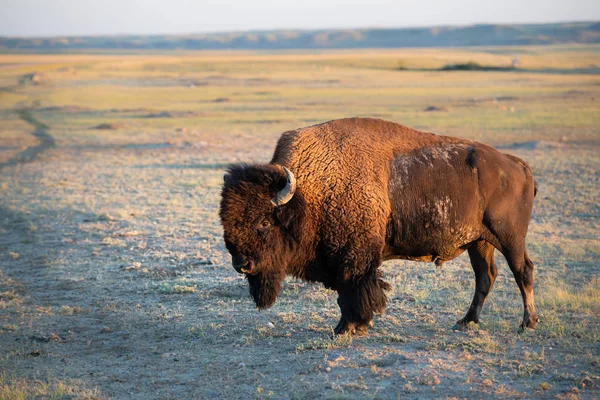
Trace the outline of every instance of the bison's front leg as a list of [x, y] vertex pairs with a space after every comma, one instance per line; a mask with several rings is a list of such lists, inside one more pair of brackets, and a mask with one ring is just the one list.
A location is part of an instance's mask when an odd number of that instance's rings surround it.
[[346, 317], [342, 316], [338, 324], [334, 329], [334, 334], [339, 335], [348, 334], [353, 335], [357, 335], [361, 336], [366, 334], [368, 330], [368, 326], [369, 327], [373, 325], [372, 319], [368, 324], [357, 324], [356, 322], [352, 322], [348, 321]]
[[350, 334], [363, 335], [367, 333], [368, 327], [372, 325], [374, 313], [383, 313], [387, 300], [384, 290], [389, 290], [389, 285], [379, 278], [379, 274], [375, 269], [361, 279], [349, 281], [347, 279], [338, 289], [338, 304], [340, 307], [342, 315], [340, 321], [334, 330], [335, 334]]

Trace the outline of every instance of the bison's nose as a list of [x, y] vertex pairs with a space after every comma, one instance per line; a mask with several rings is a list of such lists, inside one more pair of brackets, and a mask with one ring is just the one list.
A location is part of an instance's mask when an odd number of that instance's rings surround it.
[[246, 263], [246, 260], [242, 257], [236, 254], [232, 254], [232, 264], [234, 268], [238, 273], [242, 273], [242, 269]]
[[233, 257], [232, 255], [232, 264], [235, 270], [239, 273], [243, 273], [250, 274], [254, 272], [254, 264], [253, 262], [248, 260], [243, 257], [238, 255], [234, 255]]
[[246, 261], [246, 262], [238, 264], [236, 263], [233, 264], [234, 269], [239, 273], [249, 274], [251, 275], [255, 273], [254, 263], [250, 261]]
[[233, 264], [234, 269], [239, 273], [243, 273], [242, 269], [244, 268], [245, 264]]

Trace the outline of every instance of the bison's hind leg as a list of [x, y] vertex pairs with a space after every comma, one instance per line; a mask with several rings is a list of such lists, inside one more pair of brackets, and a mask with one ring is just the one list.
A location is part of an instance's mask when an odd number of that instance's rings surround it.
[[514, 276], [522, 296], [524, 305], [524, 313], [523, 320], [520, 326], [520, 330], [522, 331], [526, 328], [535, 329], [539, 319], [535, 309], [533, 288], [534, 274], [534, 265], [528, 256], [526, 249], [520, 254], [519, 253], [507, 252], [505, 256]]
[[491, 290], [498, 273], [494, 259], [494, 248], [491, 244], [484, 240], [480, 240], [472, 245], [468, 250], [469, 257], [475, 274], [476, 284], [474, 296], [471, 304], [465, 316], [455, 324], [452, 330], [464, 330], [470, 322], [478, 323], [481, 312], [486, 298]]
[[501, 242], [499, 247], [507, 262], [512, 272], [523, 299], [524, 310], [524, 314], [520, 329], [521, 333], [526, 328], [535, 329], [539, 319], [535, 309], [533, 285], [534, 277], [534, 265], [528, 256], [525, 244], [525, 239], [516, 243], [512, 243], [506, 244]]

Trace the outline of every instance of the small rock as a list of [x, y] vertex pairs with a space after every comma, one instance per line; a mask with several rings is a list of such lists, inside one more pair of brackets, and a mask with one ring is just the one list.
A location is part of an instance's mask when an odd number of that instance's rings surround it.
[[39, 83], [44, 79], [44, 75], [39, 73], [36, 73], [31, 76], [31, 81], [35, 83]]
[[268, 326], [266, 327], [273, 328], [276, 326], [271, 322], [268, 322], [266, 325]]
[[580, 385], [583, 387], [592, 387], [594, 386], [594, 382], [589, 376], [585, 376], [580, 382]]
[[42, 82], [46, 80], [46, 76], [44, 74], [37, 72], [23, 76], [22, 81], [24, 83], [33, 83], [31, 84], [38, 85], [42, 83]]
[[60, 341], [60, 337], [55, 333], [53, 333], [47, 340], [49, 341], [47, 342], [54, 341]]
[[101, 330], [100, 332], [103, 333], [109, 333], [111, 332], [111, 328], [107, 326], [104, 326]]
[[100, 215], [99, 214], [98, 219], [100, 221], [114, 221], [114, 217], [107, 213], [104, 213]]
[[124, 268], [127, 271], [135, 270], [139, 270], [141, 267], [141, 263], [139, 262], [133, 262], [132, 264]]
[[33, 351], [29, 354], [32, 356], [37, 357], [41, 355], [41, 354], [40, 350], [37, 350], [37, 349]]

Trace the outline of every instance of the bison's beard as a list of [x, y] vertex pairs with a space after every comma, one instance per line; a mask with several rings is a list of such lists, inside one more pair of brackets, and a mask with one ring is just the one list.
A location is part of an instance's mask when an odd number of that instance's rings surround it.
[[282, 286], [282, 283], [285, 277], [285, 270], [280, 271], [264, 271], [254, 275], [248, 275], [247, 277], [249, 284], [250, 293], [254, 300], [258, 309], [260, 310], [268, 308], [272, 306], [276, 300], [279, 292]]

